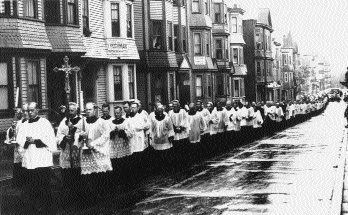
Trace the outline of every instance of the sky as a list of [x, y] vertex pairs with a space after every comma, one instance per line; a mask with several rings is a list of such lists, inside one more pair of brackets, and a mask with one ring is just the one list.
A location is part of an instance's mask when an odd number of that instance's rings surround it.
[[274, 31], [272, 36], [282, 43], [283, 35], [287, 35], [290, 30], [294, 41], [297, 42], [300, 54], [311, 54], [315, 53], [325, 57], [331, 66], [331, 71], [333, 75], [338, 75], [347, 71], [348, 63], [348, 0], [226, 0], [230, 7], [237, 4], [246, 11], [244, 15], [244, 19], [256, 19], [258, 8], [270, 8], [272, 23]]

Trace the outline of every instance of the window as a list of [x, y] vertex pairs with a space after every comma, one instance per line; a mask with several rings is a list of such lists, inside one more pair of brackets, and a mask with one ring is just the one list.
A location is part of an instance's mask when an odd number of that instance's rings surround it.
[[209, 32], [206, 32], [206, 55], [209, 56], [210, 56], [210, 37]]
[[223, 40], [219, 39], [215, 41], [215, 55], [216, 59], [223, 59], [223, 52], [222, 41]]
[[282, 57], [283, 65], [287, 65], [287, 55], [286, 54], [282, 54]]
[[86, 34], [89, 29], [89, 13], [88, 0], [83, 0], [82, 3], [82, 21], [84, 34]]
[[232, 29], [232, 33], [237, 33], [237, 17], [232, 17], [232, 24], [231, 22]]
[[239, 61], [238, 49], [239, 48], [233, 48], [233, 63], [235, 64], [239, 64], [239, 62], [238, 59]]
[[288, 73], [286, 73], [288, 72], [284, 73], [284, 78], [285, 82], [288, 82]]
[[192, 13], [200, 13], [199, 7], [200, 5], [199, 4], [199, 0], [192, 0]]
[[261, 70], [261, 62], [257, 62], [257, 76], [261, 76], [262, 75]]
[[111, 17], [112, 33], [112, 37], [120, 37], [120, 28], [119, 11], [119, 3], [111, 3]]
[[172, 30], [173, 26], [172, 22], [168, 22], [168, 26], [167, 31], [168, 29], [168, 35], [167, 33], [168, 37], [168, 49], [171, 51], [173, 51], [173, 28]]
[[187, 49], [186, 46], [187, 48], [186, 43], [186, 27], [184, 26], [182, 26], [182, 35], [183, 49], [184, 52], [187, 52]]
[[117, 100], [121, 100], [123, 99], [122, 88], [122, 71], [121, 66], [113, 66], [114, 84], [114, 99]]
[[[4, 0], [0, 0], [0, 15], [4, 15], [11, 16], [9, 15], [17, 16], [17, 1]], [[12, 3], [12, 10], [13, 10], [11, 15], [11, 1]]]
[[28, 89], [27, 98], [28, 102], [36, 102], [39, 104], [39, 62], [37, 61], [28, 61], [27, 63], [27, 67]]
[[217, 91], [217, 95], [224, 95], [224, 88], [223, 75], [217, 75], [216, 77]]
[[239, 47], [239, 64], [244, 64], [244, 59], [243, 56], [244, 58], [243, 48], [242, 46], [240, 49]]
[[239, 33], [243, 34], [241, 33], [243, 33], [242, 22], [243, 21], [239, 21]]
[[128, 72], [129, 88], [129, 99], [134, 99], [135, 97], [134, 81], [134, 66], [129, 65], [128, 68]]
[[126, 13], [127, 12], [126, 16], [127, 30], [127, 38], [131, 38], [133, 37], [132, 28], [133, 28], [132, 21], [132, 6], [131, 4], [127, 4], [127, 9]]
[[46, 0], [44, 5], [45, 9], [45, 19], [46, 23], [51, 24], [59, 24], [60, 22], [60, 1], [54, 0]]
[[7, 63], [0, 63], [0, 102], [0, 110], [5, 110], [9, 109], [9, 89], [8, 74], [8, 70]]
[[23, 15], [24, 17], [37, 18], [37, 4], [36, 0], [26, 0], [24, 1], [23, 2]]
[[195, 56], [199, 55], [198, 56], [202, 55], [201, 48], [201, 34], [199, 33], [194, 33], [194, 54]]
[[68, 0], [68, 6], [67, 4], [68, 17], [67, 22], [68, 24], [72, 24], [76, 25], [78, 23], [77, 10], [77, 4], [75, 0]]
[[256, 28], [255, 31], [255, 37], [256, 45], [256, 49], [263, 49], [263, 38], [262, 33], [260, 28]]
[[152, 21], [153, 25], [152, 33], [153, 33], [152, 39], [153, 43], [153, 49], [158, 49], [158, 50], [162, 48], [162, 22], [160, 21]]
[[203, 92], [201, 91], [203, 91], [202, 84], [202, 75], [197, 75], [196, 78], [196, 97], [201, 97], [203, 96]]
[[179, 32], [179, 25], [174, 25], [174, 51], [177, 52], [179, 51], [179, 44], [178, 42], [179, 38], [178, 40]]
[[209, 15], [209, 0], [205, 0], [205, 14], [208, 15]]
[[233, 97], [240, 97], [240, 79], [234, 79], [233, 82], [233, 87], [234, 85], [233, 90], [234, 88], [233, 93]]
[[221, 5], [223, 4], [218, 3], [214, 3], [214, 22], [217, 23], [222, 23], [221, 16], [222, 13], [221, 9]]
[[290, 55], [289, 57], [289, 62], [290, 66], [292, 64], [292, 60]]
[[207, 74], [207, 85], [208, 93], [208, 97], [212, 97], [212, 85], [211, 82], [212, 84], [211, 79], [211, 75], [209, 74]]
[[169, 84], [170, 96], [169, 101], [173, 100], [174, 98], [175, 100], [175, 96], [174, 93], [175, 95], [174, 84], [174, 74], [169, 74]]

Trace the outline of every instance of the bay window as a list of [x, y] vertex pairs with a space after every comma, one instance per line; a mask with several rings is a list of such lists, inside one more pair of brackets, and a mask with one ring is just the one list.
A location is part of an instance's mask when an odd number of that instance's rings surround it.
[[185, 52], [187, 52], [186, 39], [187, 38], [186, 31], [186, 26], [182, 26], [182, 36], [183, 50]]
[[257, 76], [262, 76], [261, 64], [262, 63], [258, 61], [257, 64], [256, 68], [257, 66], [256, 70], [257, 72]]
[[240, 89], [240, 79], [234, 79], [233, 82], [233, 97], [239, 97], [241, 96]]
[[168, 28], [167, 26], [168, 34], [167, 32], [168, 38], [168, 49], [171, 51], [173, 51], [173, 28], [172, 30], [173, 26], [172, 22], [169, 22], [168, 20], [168, 26], [167, 24]]
[[207, 82], [208, 96], [209, 98], [212, 97], [212, 84], [211, 75], [209, 74], [207, 74]]
[[[0, 15], [13, 16], [15, 16], [19, 15], [17, 13], [18, 8], [17, 7], [17, 1], [13, 0], [12, 1], [10, 0], [0, 0]], [[12, 2], [12, 6], [11, 4]], [[11, 10], [12, 8], [12, 12]]]
[[217, 95], [220, 96], [224, 95], [224, 84], [223, 75], [217, 75], [216, 78], [217, 91]]
[[220, 39], [216, 39], [215, 42], [215, 55], [216, 59], [223, 59], [223, 47], [222, 40]]
[[37, 0], [24, 0], [23, 3], [23, 16], [25, 17], [34, 18], [38, 18], [37, 13]]
[[178, 41], [179, 41], [178, 35], [179, 37], [179, 25], [176, 25], [175, 23], [174, 28], [174, 51], [177, 52], [179, 51], [179, 45]]
[[39, 70], [39, 63], [40, 62], [32, 60], [34, 61], [28, 61], [27, 64], [27, 81], [28, 87], [27, 98], [28, 102], [35, 102], [39, 104], [39, 77], [40, 79]]
[[169, 74], [169, 94], [170, 96], [169, 101], [171, 101], [175, 99], [175, 92], [174, 87], [175, 83], [174, 78], [174, 74], [170, 73], [172, 74]]
[[196, 56], [200, 56], [202, 55], [201, 46], [201, 34], [199, 33], [194, 33], [194, 55]]
[[112, 37], [120, 37], [120, 25], [119, 8], [119, 3], [111, 3], [111, 23], [112, 33]]
[[128, 74], [129, 90], [129, 99], [134, 99], [135, 97], [134, 79], [134, 67], [133, 65], [129, 65], [128, 68]]
[[210, 36], [209, 32], [206, 32], [206, 55], [209, 56], [210, 56]]
[[0, 103], [0, 110], [5, 110], [9, 109], [9, 84], [8, 77], [9, 79], [8, 68], [8, 63], [2, 62], [0, 64]]
[[209, 0], [204, 0], [205, 2], [205, 14], [208, 15], [209, 15]]
[[67, 19], [67, 23], [70, 24], [77, 25], [78, 23], [78, 15], [77, 4], [76, 0], [67, 0], [67, 13], [68, 11], [67, 15], [68, 15]]
[[82, 0], [82, 18], [83, 32], [85, 36], [87, 36], [89, 31], [89, 10], [88, 1], [90, 0]]
[[232, 33], [237, 33], [237, 17], [232, 17], [231, 23], [232, 29]]
[[152, 23], [152, 41], [153, 45], [152, 48], [154, 49], [158, 49], [158, 50], [162, 49], [162, 36], [163, 32], [162, 27], [162, 21], [153, 20]]
[[122, 100], [123, 98], [122, 81], [122, 70], [121, 66], [113, 66], [114, 85], [114, 100]]
[[132, 6], [131, 4], [127, 4], [126, 17], [127, 33], [127, 38], [131, 38], [133, 37], [133, 33], [132, 28], [133, 30], [132, 15]]
[[45, 14], [45, 20], [47, 24], [59, 24], [60, 22], [60, 2], [56, 0], [45, 0], [44, 8]]
[[222, 7], [221, 9], [222, 4], [220, 3], [214, 3], [214, 23], [222, 23]]
[[232, 49], [233, 55], [233, 63], [235, 64], [239, 64], [239, 57], [238, 48], [234, 48]]
[[203, 95], [203, 91], [202, 82], [203, 76], [201, 75], [196, 75], [196, 97], [202, 97]]
[[192, 13], [200, 13], [200, 8], [199, 10], [200, 6], [200, 0], [192, 0]]

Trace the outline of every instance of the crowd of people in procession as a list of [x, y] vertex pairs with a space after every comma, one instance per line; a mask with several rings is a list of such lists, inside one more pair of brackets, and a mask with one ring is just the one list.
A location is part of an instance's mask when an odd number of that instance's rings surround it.
[[123, 102], [123, 106], [114, 107], [114, 116], [110, 116], [110, 105], [104, 104], [101, 109], [102, 116], [98, 117], [99, 108], [92, 102], [87, 102], [81, 111], [76, 103], [70, 102], [67, 108], [67, 115], [60, 123], [56, 132], [48, 120], [39, 116], [38, 105], [34, 102], [23, 105], [19, 112], [19, 120], [8, 129], [6, 143], [11, 144], [14, 137], [15, 142], [13, 184], [24, 190], [22, 195], [26, 200], [27, 206], [36, 213], [48, 214], [52, 207], [52, 201], [50, 185], [51, 171], [53, 164], [53, 152], [57, 151], [57, 146], [61, 149], [59, 163], [61, 168], [64, 187], [72, 191], [78, 199], [90, 202], [104, 197], [121, 184], [129, 186], [136, 186], [137, 181], [150, 171], [166, 173], [190, 164], [198, 160], [255, 140], [308, 119], [320, 113], [325, 109], [328, 102], [327, 96], [310, 101], [294, 101], [274, 103], [270, 101], [264, 103], [228, 101], [224, 104], [220, 102], [203, 104], [200, 100], [186, 105], [182, 108], [177, 99], [165, 106], [159, 102], [155, 104], [154, 111], [149, 114], [142, 109], [140, 101], [136, 100]]

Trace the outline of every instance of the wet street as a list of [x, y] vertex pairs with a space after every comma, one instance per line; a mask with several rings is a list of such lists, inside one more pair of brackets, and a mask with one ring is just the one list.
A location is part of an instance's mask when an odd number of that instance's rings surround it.
[[[343, 116], [345, 103], [331, 102], [324, 113], [302, 123], [278, 133], [272, 137], [263, 139], [238, 148], [219, 156], [194, 165], [180, 172], [166, 176], [160, 175], [151, 177], [141, 182], [138, 187], [128, 194], [105, 202], [93, 208], [79, 211], [79, 214], [218, 214], [316, 214], [329, 214], [336, 175], [345, 122]], [[118, 205], [128, 205], [121, 209]]]

